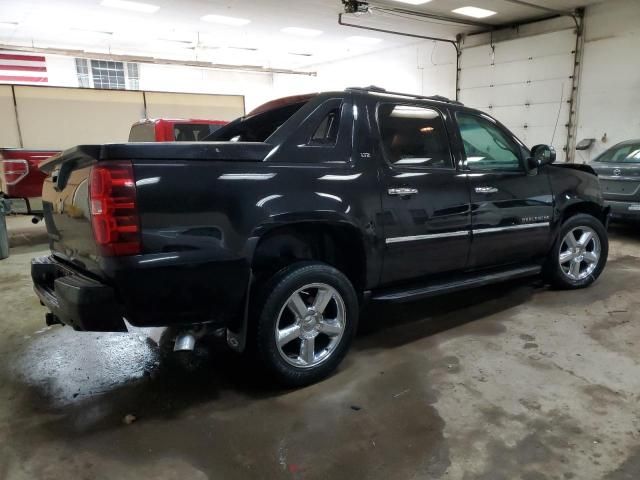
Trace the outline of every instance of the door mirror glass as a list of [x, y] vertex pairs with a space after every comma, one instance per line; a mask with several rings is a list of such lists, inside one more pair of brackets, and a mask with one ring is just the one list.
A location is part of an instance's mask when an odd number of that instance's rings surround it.
[[534, 146], [531, 150], [531, 155], [528, 159], [528, 165], [530, 169], [534, 169], [545, 165], [552, 164], [556, 159], [556, 152], [554, 147], [547, 145], [541, 144]]

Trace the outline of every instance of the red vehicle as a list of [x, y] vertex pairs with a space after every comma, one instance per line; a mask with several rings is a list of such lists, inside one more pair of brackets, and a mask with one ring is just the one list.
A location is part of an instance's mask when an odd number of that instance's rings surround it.
[[[35, 150], [20, 148], [0, 148], [0, 194], [8, 198], [36, 198], [41, 196], [43, 183], [46, 176], [39, 170], [40, 163], [50, 157], [60, 152], [56, 150]], [[199, 141], [228, 122], [218, 120], [172, 119], [147, 119], [135, 123], [131, 126], [129, 138], [131, 142]], [[28, 201], [27, 205], [30, 210]]]
[[158, 142], [181, 141], [200, 141], [227, 123], [226, 121], [213, 120], [191, 119], [187, 120], [181, 119], [145, 119], [133, 124], [130, 131], [129, 142]]
[[42, 185], [46, 176], [39, 169], [40, 163], [59, 152], [52, 150], [32, 150], [13, 148], [0, 149], [0, 193], [10, 198], [32, 198], [41, 196]]

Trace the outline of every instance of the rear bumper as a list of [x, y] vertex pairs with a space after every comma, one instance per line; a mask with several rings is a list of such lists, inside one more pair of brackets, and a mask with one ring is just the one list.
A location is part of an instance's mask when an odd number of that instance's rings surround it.
[[127, 331], [124, 319], [132, 325], [140, 327], [165, 326], [187, 326], [197, 324], [208, 324], [217, 327], [233, 327], [244, 318], [249, 271], [244, 261], [204, 260], [201, 252], [176, 252], [175, 255], [155, 254], [108, 259], [103, 266], [103, 271], [109, 280], [109, 285], [86, 275], [54, 256], [37, 257], [32, 260], [31, 271], [35, 291], [41, 301], [59, 321], [77, 330], [90, 331]]
[[116, 299], [115, 291], [110, 287], [92, 279], [79, 274], [57, 261], [52, 257], [38, 257], [31, 260], [31, 273], [35, 291], [41, 301], [59, 321], [72, 327], [76, 330], [91, 331], [126, 331], [122, 310]]
[[606, 206], [610, 207], [610, 217], [614, 220], [640, 220], [640, 201], [619, 201], [605, 200]]

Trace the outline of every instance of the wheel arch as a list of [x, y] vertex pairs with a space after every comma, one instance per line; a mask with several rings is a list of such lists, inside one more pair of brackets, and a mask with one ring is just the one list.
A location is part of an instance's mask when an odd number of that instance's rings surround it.
[[562, 210], [559, 223], [561, 225], [568, 219], [578, 214], [587, 214], [596, 218], [607, 228], [610, 207], [589, 201], [578, 201], [568, 205]]
[[267, 278], [283, 268], [297, 261], [313, 260], [325, 262], [343, 272], [351, 282], [360, 296], [366, 284], [367, 264], [363, 236], [359, 228], [347, 221], [331, 221], [309, 221], [293, 222], [269, 228], [254, 240], [254, 246], [249, 259], [252, 272], [256, 279]]

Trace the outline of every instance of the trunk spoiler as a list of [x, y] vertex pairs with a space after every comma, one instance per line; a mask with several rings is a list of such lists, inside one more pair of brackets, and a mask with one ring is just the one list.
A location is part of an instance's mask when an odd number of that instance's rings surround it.
[[40, 169], [49, 175], [57, 166], [71, 161], [76, 162], [75, 166], [80, 167], [86, 162], [109, 160], [131, 160], [140, 159], [163, 160], [210, 160], [263, 161], [270, 151], [274, 148], [272, 145], [260, 142], [142, 142], [138, 143], [107, 144], [99, 145], [80, 145], [64, 151], [41, 164]]

